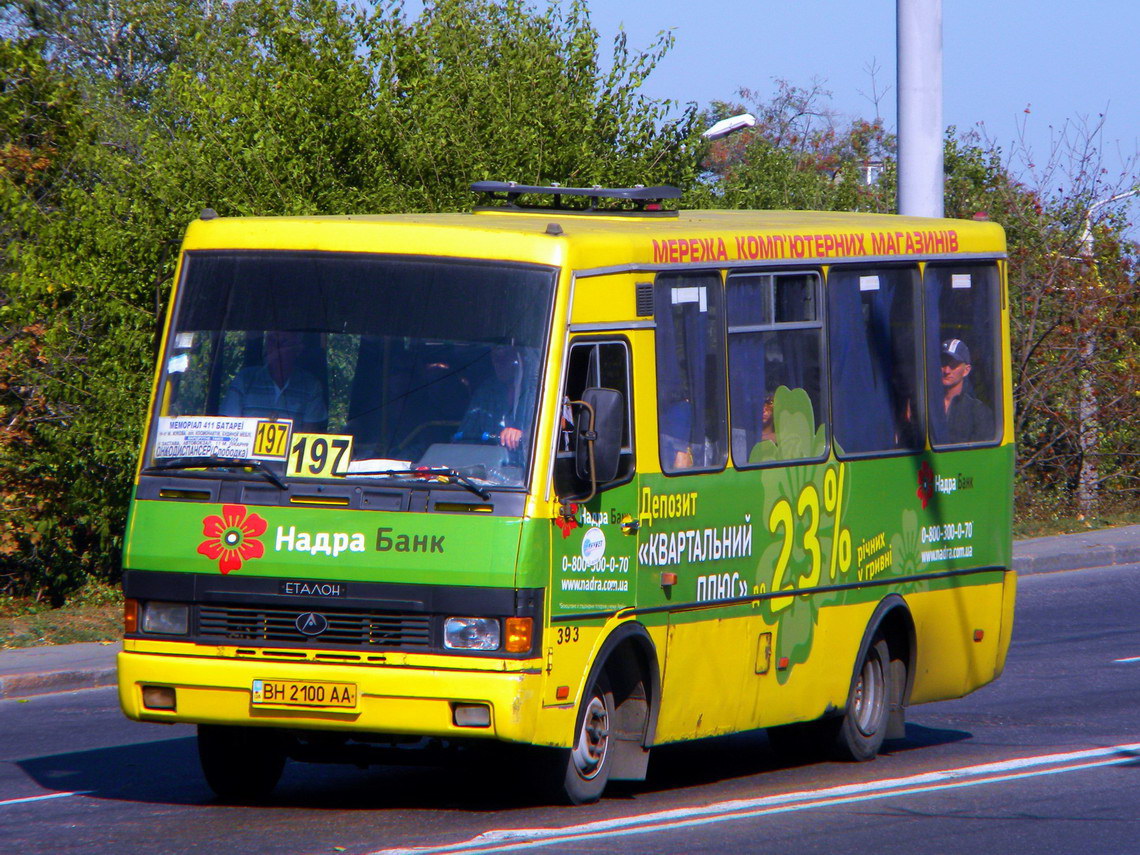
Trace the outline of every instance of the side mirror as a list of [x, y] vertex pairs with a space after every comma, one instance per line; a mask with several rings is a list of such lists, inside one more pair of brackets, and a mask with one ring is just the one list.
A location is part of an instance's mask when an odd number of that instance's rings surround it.
[[617, 390], [605, 388], [587, 388], [582, 395], [582, 405], [577, 414], [575, 430], [577, 436], [575, 462], [578, 477], [591, 483], [591, 496], [599, 484], [611, 481], [616, 477], [620, 458], [625, 409], [623, 397]]

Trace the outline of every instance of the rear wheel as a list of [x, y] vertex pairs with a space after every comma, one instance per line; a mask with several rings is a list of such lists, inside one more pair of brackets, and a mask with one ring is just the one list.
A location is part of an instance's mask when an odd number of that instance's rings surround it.
[[198, 750], [200, 762], [206, 781], [218, 797], [224, 801], [245, 802], [262, 800], [270, 794], [280, 779], [286, 758], [285, 740], [280, 733], [269, 729], [202, 724], [198, 726]]
[[835, 745], [839, 756], [844, 759], [864, 761], [874, 758], [879, 751], [886, 734], [892, 689], [892, 672], [888, 645], [883, 637], [876, 636], [867, 650], [853, 680], [849, 693], [846, 711], [838, 728]]

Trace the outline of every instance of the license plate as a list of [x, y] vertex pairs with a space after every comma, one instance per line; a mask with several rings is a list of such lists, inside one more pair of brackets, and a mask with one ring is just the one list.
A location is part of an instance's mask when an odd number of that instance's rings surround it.
[[252, 686], [252, 701], [253, 705], [296, 707], [349, 709], [354, 709], [357, 704], [357, 688], [355, 684], [280, 680], [254, 680]]

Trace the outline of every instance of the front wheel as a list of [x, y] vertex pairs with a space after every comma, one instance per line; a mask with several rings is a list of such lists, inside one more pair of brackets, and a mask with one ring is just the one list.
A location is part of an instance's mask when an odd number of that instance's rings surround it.
[[615, 714], [615, 703], [612, 689], [604, 671], [594, 681], [584, 696], [579, 712], [573, 748], [558, 750], [558, 760], [548, 768], [553, 772], [550, 796], [556, 801], [577, 805], [595, 802], [600, 798], [608, 782], [613, 761]]
[[888, 645], [881, 636], [876, 636], [867, 650], [851, 685], [845, 714], [838, 729], [835, 746], [838, 754], [843, 759], [858, 761], [870, 760], [876, 756], [886, 735], [890, 707], [892, 672]]
[[200, 762], [207, 783], [221, 800], [233, 802], [248, 802], [262, 800], [271, 793], [281, 776], [286, 758], [286, 747], [282, 736], [278, 732], [263, 728], [252, 728], [203, 724], [198, 726], [198, 750]]

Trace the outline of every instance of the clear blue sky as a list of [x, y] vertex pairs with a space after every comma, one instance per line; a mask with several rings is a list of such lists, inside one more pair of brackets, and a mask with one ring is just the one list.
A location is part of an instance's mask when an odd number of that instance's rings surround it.
[[[1106, 116], [1101, 144], [1106, 168], [1117, 177], [1140, 148], [1140, 1], [1131, 0], [943, 0], [944, 122], [964, 130], [983, 122], [988, 136], [1010, 153], [1023, 123], [1037, 163], [1047, 162], [1051, 137], [1069, 120], [1096, 122], [1099, 113]], [[874, 117], [868, 66], [878, 65], [878, 88], [891, 87], [880, 107], [887, 126], [895, 130], [895, 0], [702, 0], [590, 0], [592, 22], [605, 39], [624, 26], [632, 47], [646, 48], [660, 30], [671, 29], [677, 43], [644, 87], [648, 95], [704, 105], [715, 99], [732, 100], [740, 86], [771, 94], [775, 77], [806, 87], [816, 77], [833, 93], [832, 107], [846, 116]], [[1140, 203], [1131, 212], [1140, 220]]]

